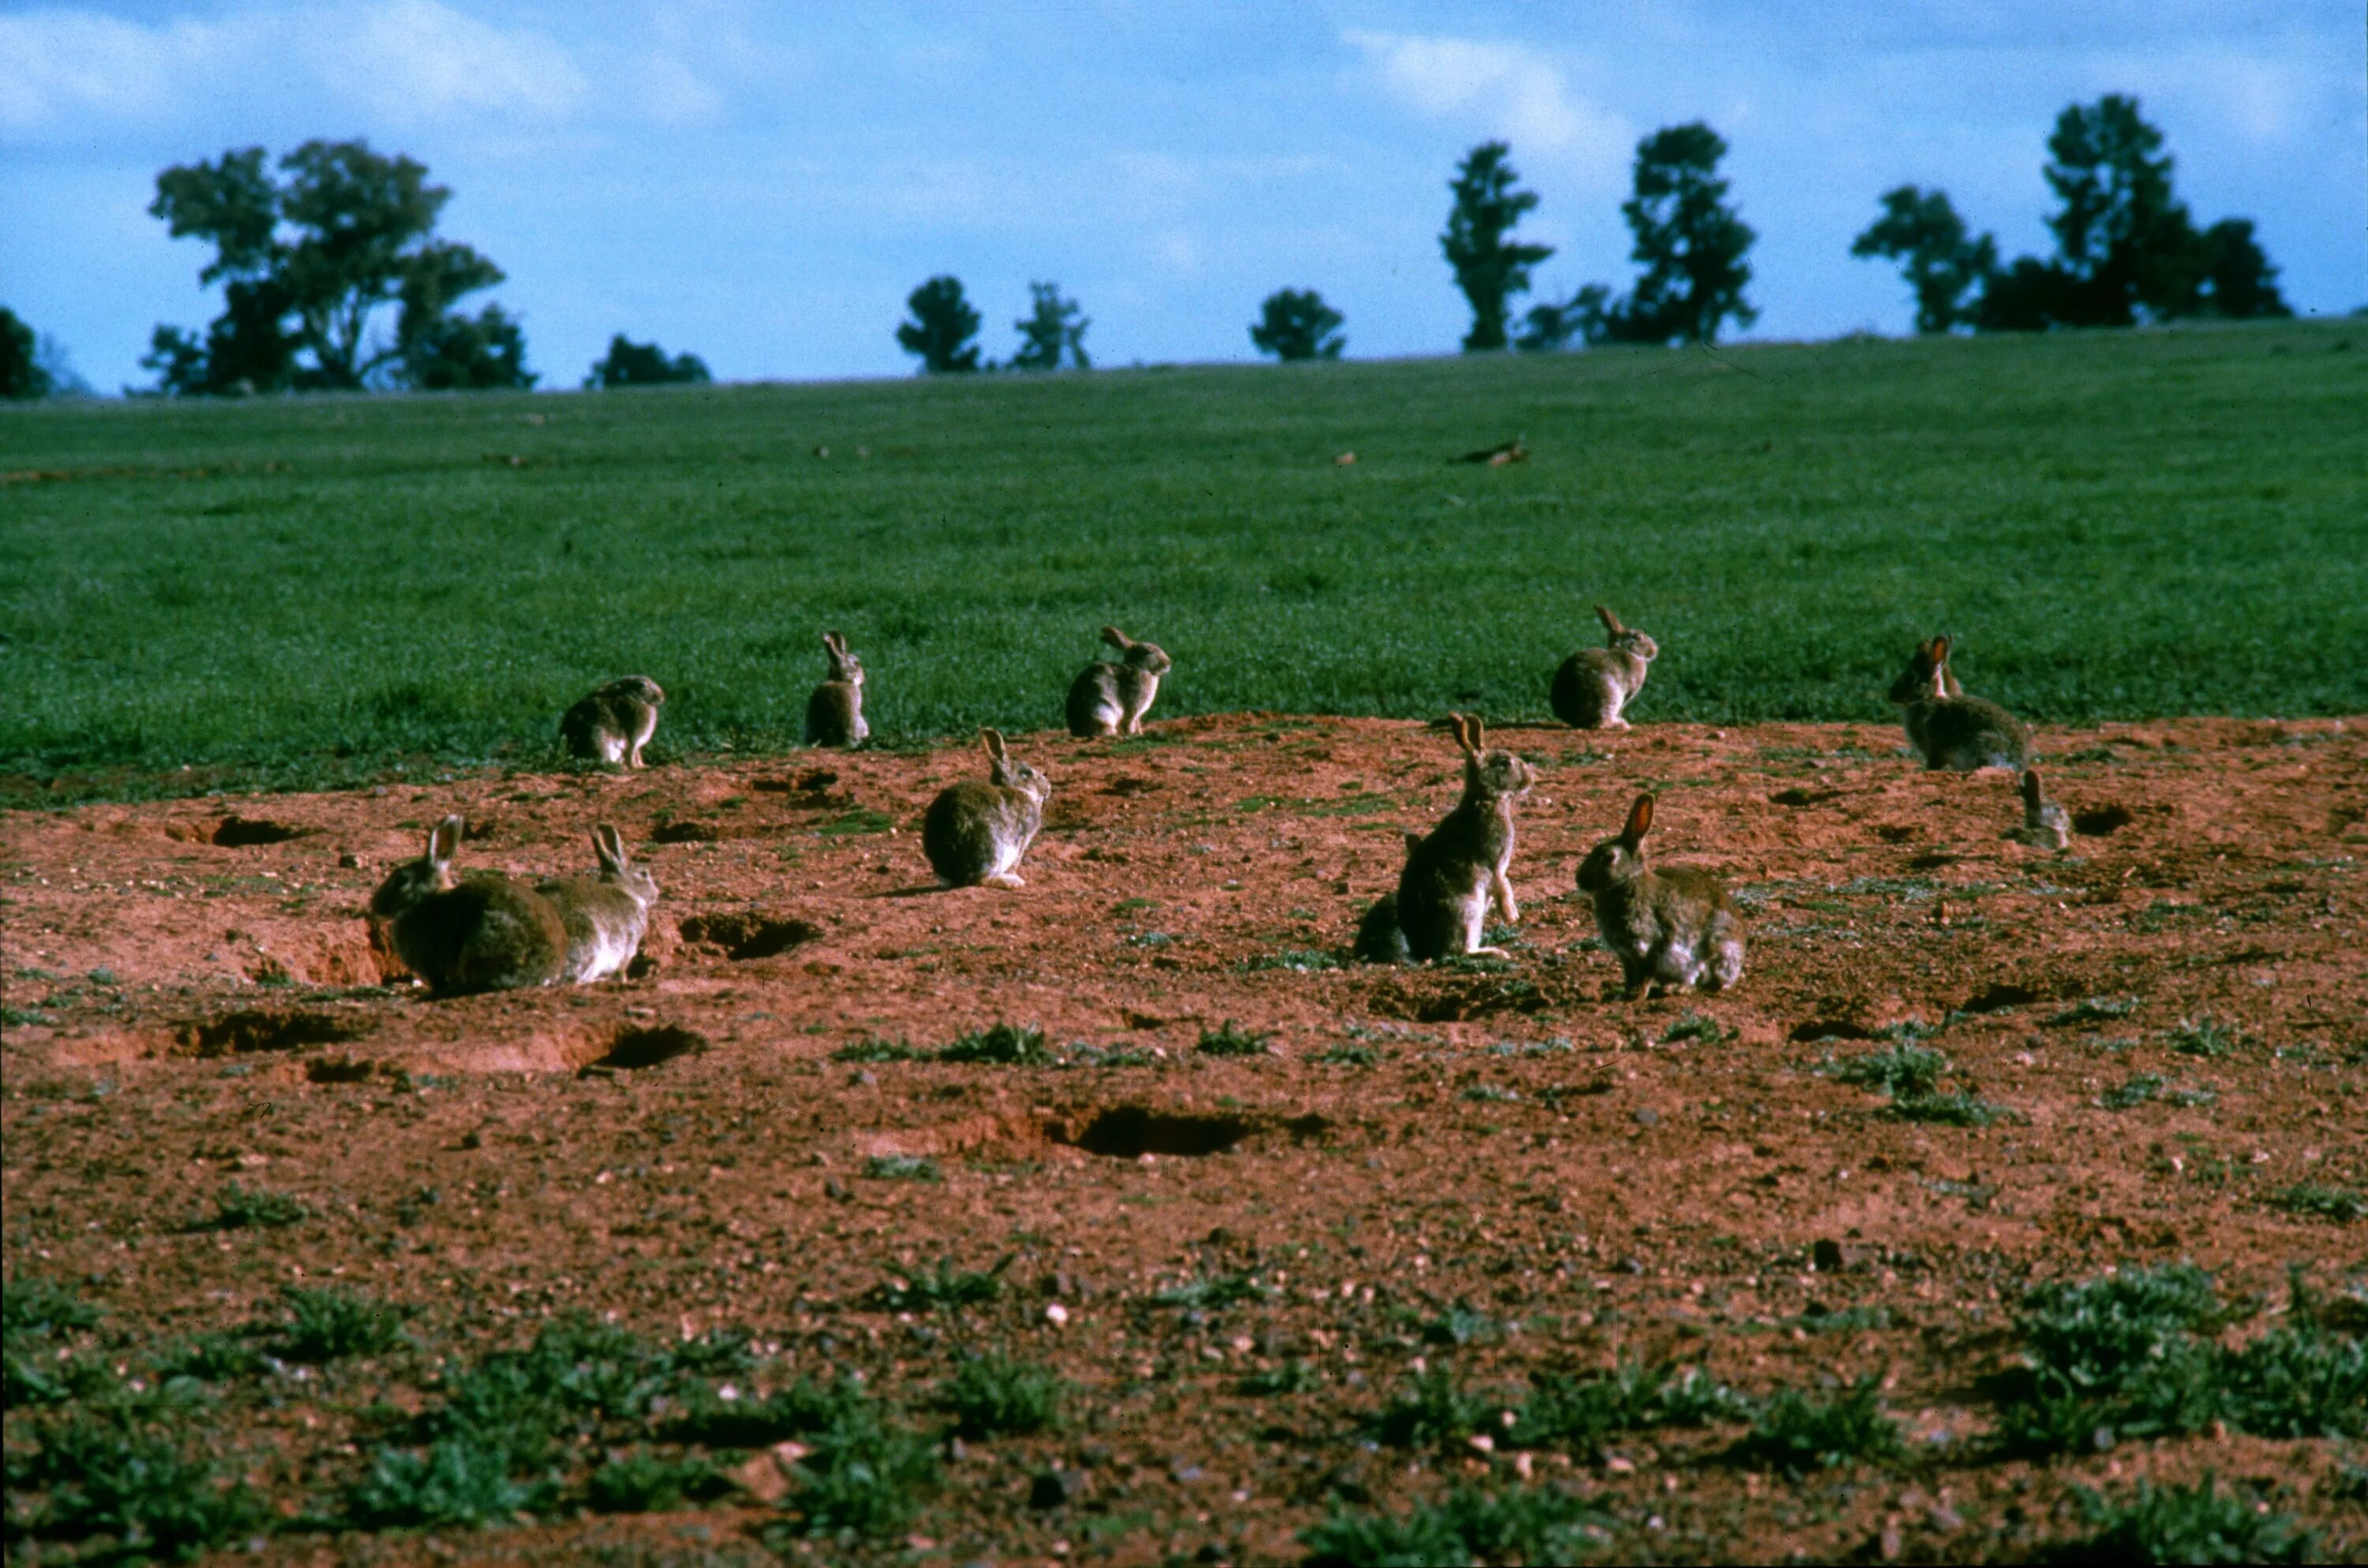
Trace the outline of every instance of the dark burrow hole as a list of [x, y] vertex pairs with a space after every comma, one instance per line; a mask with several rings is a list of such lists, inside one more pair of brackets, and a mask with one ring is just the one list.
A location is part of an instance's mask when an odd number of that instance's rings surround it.
[[1958, 1010], [1969, 1014], [1987, 1014], [2026, 1005], [2039, 1000], [2039, 994], [2030, 988], [2009, 983], [1998, 983], [1991, 985], [1984, 992], [1965, 1001]]
[[2134, 821], [2132, 813], [2124, 807], [2115, 804], [2074, 813], [2072, 822], [2075, 831], [2086, 836], [2107, 836]]
[[587, 1064], [585, 1071], [608, 1070], [637, 1070], [655, 1066], [684, 1054], [705, 1050], [710, 1042], [704, 1035], [685, 1027], [669, 1026], [629, 1027], [619, 1030], [608, 1053]]
[[677, 821], [658, 826], [649, 835], [649, 841], [655, 844], [712, 843], [721, 840], [723, 835], [714, 825], [696, 821]]
[[305, 1046], [351, 1040], [369, 1031], [370, 1023], [321, 1013], [297, 1011], [282, 1012], [249, 1009], [233, 1012], [215, 1019], [184, 1025], [178, 1035], [182, 1049], [201, 1058], [261, 1051], [297, 1050]]
[[1878, 1032], [1850, 1021], [1838, 1019], [1814, 1019], [1796, 1026], [1789, 1034], [1789, 1040], [1796, 1044], [1832, 1040], [1861, 1041], [1881, 1038]]
[[1131, 1105], [1099, 1113], [1073, 1141], [1075, 1146], [1091, 1153], [1131, 1160], [1144, 1154], [1198, 1157], [1229, 1151], [1255, 1130], [1254, 1122], [1237, 1115], [1159, 1112]]
[[742, 960], [773, 957], [824, 935], [821, 926], [802, 919], [770, 917], [751, 914], [723, 914], [693, 916], [682, 921], [678, 929], [684, 942], [710, 944], [722, 948], [731, 960]]
[[211, 841], [214, 846], [234, 847], [279, 844], [300, 836], [303, 830], [259, 819], [246, 819], [233, 814], [224, 819], [214, 830]]

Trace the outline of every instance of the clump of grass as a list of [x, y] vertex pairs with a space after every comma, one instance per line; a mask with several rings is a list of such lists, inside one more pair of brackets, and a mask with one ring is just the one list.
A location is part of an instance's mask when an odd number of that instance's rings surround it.
[[862, 1384], [844, 1377], [825, 1384], [803, 1377], [760, 1398], [724, 1399], [714, 1390], [702, 1384], [694, 1386], [682, 1402], [680, 1412], [667, 1424], [664, 1435], [672, 1441], [721, 1448], [754, 1449], [824, 1431], [855, 1416], [870, 1398]]
[[928, 1156], [899, 1154], [871, 1155], [867, 1159], [863, 1174], [870, 1179], [916, 1182], [933, 1184], [942, 1180], [939, 1166]]
[[2183, 1019], [2164, 1034], [2165, 1042], [2173, 1051], [2207, 1060], [2218, 1060], [2232, 1054], [2250, 1042], [2250, 1038], [2236, 1028], [2225, 1025], [2206, 1015], [2195, 1019]]
[[249, 1340], [242, 1335], [220, 1333], [197, 1334], [162, 1347], [154, 1358], [154, 1365], [161, 1377], [190, 1377], [205, 1381], [222, 1381], [256, 1374], [266, 1368], [265, 1355]]
[[264, 1527], [270, 1517], [263, 1499], [240, 1479], [225, 1479], [214, 1458], [188, 1454], [165, 1435], [126, 1429], [118, 1423], [79, 1416], [44, 1428], [31, 1452], [10, 1449], [7, 1481], [11, 1494], [40, 1493], [39, 1505], [20, 1511], [19, 1497], [11, 1496], [9, 1535], [28, 1534], [66, 1540], [113, 1538], [115, 1558], [184, 1558], [227, 1546]]
[[1475, 1083], [1465, 1086], [1459, 1094], [1463, 1100], [1484, 1103], [1518, 1103], [1522, 1098], [1519, 1092], [1508, 1087], [1483, 1083]]
[[867, 1405], [814, 1437], [810, 1450], [795, 1468], [802, 1488], [783, 1503], [791, 1517], [780, 1527], [780, 1533], [795, 1536], [849, 1539], [890, 1537], [903, 1528], [938, 1483], [939, 1471], [930, 1442]]
[[1190, 1311], [1217, 1310], [1246, 1301], [1263, 1301], [1270, 1298], [1276, 1292], [1245, 1270], [1191, 1279], [1158, 1291], [1153, 1299], [1156, 1305]]
[[215, 1214], [194, 1228], [223, 1231], [288, 1227], [310, 1217], [310, 1209], [295, 1198], [260, 1188], [248, 1188], [233, 1179], [215, 1197]]
[[1204, 1055], [1232, 1058], [1267, 1055], [1269, 1051], [1267, 1033], [1242, 1030], [1228, 1017], [1219, 1028], [1201, 1031], [1195, 1049]]
[[1330, 1046], [1316, 1060], [1322, 1064], [1370, 1067], [1377, 1064], [1381, 1059], [1381, 1052], [1373, 1047], [1354, 1043], [1346, 1043]]
[[1315, 1368], [1304, 1359], [1292, 1358], [1274, 1367], [1245, 1374], [1235, 1385], [1235, 1392], [1247, 1397], [1269, 1397], [1304, 1392], [1320, 1386], [1322, 1379]]
[[981, 1439], [1006, 1435], [1029, 1435], [1047, 1430], [1058, 1424], [1068, 1388], [1066, 1381], [1042, 1366], [991, 1355], [966, 1361], [939, 1389], [938, 1403], [952, 1415], [955, 1432], [965, 1438]]
[[1782, 1390], [1762, 1405], [1750, 1431], [1730, 1450], [1730, 1458], [1737, 1463], [1798, 1475], [1863, 1462], [1881, 1462], [1901, 1457], [1906, 1450], [1896, 1423], [1883, 1412], [1878, 1379], [1870, 1375], [1828, 1396], [1813, 1396], [1795, 1390]]
[[2076, 1488], [2089, 1534], [2040, 1549], [2038, 1560], [2050, 1563], [2137, 1564], [2299, 1563], [2318, 1560], [2316, 1533], [2298, 1528], [2290, 1517], [2259, 1508], [2238, 1495], [2224, 1492], [2209, 1473], [2194, 1486], [2161, 1486], [2142, 1480], [2133, 1492], [2117, 1500], [2086, 1488]]
[[1689, 1011], [1670, 1025], [1662, 1037], [1662, 1043], [1667, 1044], [1689, 1040], [1696, 1040], [1705, 1044], [1718, 1044], [1739, 1034], [1739, 1030], [1730, 1032], [1711, 1017]]
[[2122, 1084], [2104, 1092], [2099, 1102], [2105, 1108], [2117, 1111], [2125, 1110], [2157, 1100], [2181, 1107], [2211, 1105], [2217, 1096], [2208, 1089], [2192, 1089], [2174, 1086], [2163, 1075], [2137, 1073]]
[[2093, 1022], [2110, 1021], [2126, 1017], [2135, 1011], [2141, 1003], [2137, 996], [2123, 998], [2087, 997], [2043, 1019], [2048, 1027], [2060, 1027]]
[[1340, 1512], [1300, 1532], [1309, 1568], [1400, 1568], [1408, 1564], [1468, 1564], [1479, 1562], [1571, 1562], [1611, 1543], [1609, 1517], [1590, 1503], [1543, 1485], [1501, 1491], [1459, 1486], [1436, 1503], [1418, 1503], [1406, 1516]]
[[918, 1060], [924, 1058], [927, 1053], [901, 1040], [890, 1040], [875, 1037], [869, 1038], [839, 1047], [830, 1054], [834, 1062], [845, 1063], [873, 1063]]
[[442, 1437], [419, 1453], [383, 1448], [378, 1450], [368, 1471], [346, 1491], [345, 1506], [351, 1522], [367, 1528], [414, 1527], [481, 1527], [547, 1506], [555, 1490], [546, 1482], [527, 1484], [512, 1477], [513, 1454], [503, 1442], [473, 1434]]
[[874, 1310], [925, 1312], [984, 1304], [1000, 1297], [1003, 1274], [1017, 1256], [1010, 1254], [986, 1270], [962, 1270], [948, 1260], [941, 1260], [929, 1270], [894, 1274], [864, 1299]]
[[586, 1502], [593, 1511], [610, 1515], [672, 1510], [689, 1499], [719, 1494], [729, 1483], [712, 1463], [696, 1456], [665, 1460], [638, 1448], [630, 1453], [609, 1460], [591, 1473], [586, 1483]]
[[1315, 972], [1339, 969], [1339, 960], [1333, 955], [1318, 949], [1304, 948], [1286, 948], [1270, 953], [1259, 954], [1244, 962], [1240, 967], [1245, 971], [1283, 971], [1294, 972]]
[[1880, 1050], [1826, 1062], [1816, 1071], [1851, 1085], [1881, 1091], [1893, 1098], [1933, 1094], [1940, 1080], [1951, 1071], [1950, 1059], [1941, 1051], [1902, 1040]]
[[1535, 1380], [1531, 1395], [1519, 1412], [1511, 1440], [1523, 1447], [1554, 1447], [1582, 1454], [1594, 1454], [1614, 1435], [1668, 1427], [1700, 1427], [1715, 1422], [1747, 1419], [1753, 1410], [1749, 1401], [1698, 1369], [1623, 1361], [1608, 1374], [1583, 1379], [1551, 1374]]
[[1041, 1028], [1021, 1028], [999, 1021], [985, 1029], [968, 1032], [937, 1051], [937, 1059], [945, 1062], [1022, 1066], [1046, 1065], [1052, 1062], [1053, 1054], [1046, 1043], [1044, 1032]]
[[50, 1338], [95, 1326], [102, 1315], [101, 1310], [87, 1302], [69, 1288], [44, 1278], [19, 1273], [0, 1283], [0, 1334], [13, 1339], [20, 1336]]
[[1401, 1449], [1460, 1445], [1474, 1435], [1485, 1432], [1493, 1436], [1504, 1429], [1503, 1416], [1512, 1405], [1501, 1396], [1467, 1391], [1456, 1375], [1442, 1368], [1417, 1374], [1405, 1389], [1366, 1417], [1363, 1427], [1372, 1437], [1386, 1445]]
[[290, 1315], [278, 1326], [277, 1351], [284, 1359], [301, 1364], [318, 1365], [353, 1357], [380, 1355], [406, 1341], [403, 1325], [410, 1309], [333, 1286], [323, 1289], [289, 1288], [282, 1293]]
[[1918, 1094], [1896, 1096], [1883, 1112], [1893, 1119], [1920, 1123], [1977, 1128], [2019, 1119], [2016, 1112], [1963, 1090], [1945, 1094]]
[[2325, 1220], [2339, 1224], [2351, 1223], [2368, 1216], [2368, 1198], [2352, 1188], [2301, 1182], [2271, 1194], [2263, 1200], [2268, 1206], [2298, 1217]]

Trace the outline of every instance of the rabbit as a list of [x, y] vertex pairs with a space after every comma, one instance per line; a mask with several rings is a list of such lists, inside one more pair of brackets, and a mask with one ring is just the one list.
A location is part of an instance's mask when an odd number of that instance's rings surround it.
[[594, 828], [593, 840], [599, 869], [597, 879], [545, 880], [534, 890], [558, 908], [567, 937], [563, 980], [584, 984], [621, 973], [636, 956], [646, 930], [650, 907], [660, 892], [652, 873], [630, 859], [618, 829], [604, 822]]
[[1928, 770], [1974, 771], [1992, 767], [2020, 769], [2029, 760], [2030, 744], [2027, 729], [2001, 706], [1982, 699], [1964, 696], [1948, 665], [1950, 640], [1941, 636], [1920, 645], [1889, 691], [1889, 699], [1902, 707], [1906, 733]]
[[1657, 656], [1657, 643], [1645, 632], [1625, 627], [1610, 608], [1598, 605], [1594, 609], [1607, 629], [1608, 646], [1601, 649], [1582, 649], [1566, 659], [1555, 674], [1549, 697], [1554, 714], [1574, 727], [1625, 730], [1631, 726], [1622, 715], [1624, 705], [1634, 699], [1645, 682], [1648, 664]]
[[1464, 757], [1464, 783], [1460, 801], [1429, 835], [1406, 835], [1407, 858], [1396, 890], [1369, 910], [1360, 924], [1357, 953], [1370, 961], [1428, 961], [1461, 954], [1506, 956], [1501, 949], [1482, 945], [1486, 915], [1492, 901], [1508, 924], [1519, 920], [1519, 910], [1507, 875], [1515, 846], [1513, 806], [1533, 785], [1533, 771], [1516, 753], [1486, 749], [1484, 725], [1479, 717], [1452, 713], [1448, 717]]
[[456, 874], [452, 860], [464, 829], [462, 816], [449, 815], [431, 830], [424, 857], [397, 866], [372, 896], [369, 914], [382, 926], [393, 952], [439, 995], [551, 985], [566, 971], [570, 942], [560, 908], [537, 890], [498, 873], [477, 873], [464, 879]]
[[562, 718], [561, 733], [567, 751], [574, 757], [638, 769], [645, 766], [641, 753], [654, 734], [665, 693], [658, 684], [645, 676], [630, 676], [610, 682], [575, 703]]
[[1048, 777], [1036, 768], [1009, 759], [1003, 735], [992, 727], [980, 732], [990, 760], [990, 781], [965, 779], [948, 787], [935, 798], [925, 815], [922, 836], [924, 851], [941, 884], [948, 887], [990, 885], [1016, 889], [1026, 885], [1015, 869], [1039, 829], [1053, 788]]
[[1622, 834], [1598, 844], [1580, 865], [1576, 879], [1578, 891], [1591, 896], [1601, 937], [1621, 960], [1627, 996], [1633, 1001], [1651, 987], [1685, 987], [1717, 993], [1737, 984], [1744, 971], [1745, 942], [1737, 910], [1716, 875], [1700, 868], [1676, 865], [1648, 869], [1642, 844], [1654, 818], [1655, 797], [1648, 792], [1635, 799]]
[[825, 631], [822, 636], [830, 667], [829, 678], [814, 688], [807, 707], [804, 734], [805, 744], [851, 748], [861, 744], [871, 732], [861, 711], [865, 673], [860, 660], [848, 651], [843, 636], [834, 631]]
[[2037, 771], [2027, 769], [2021, 774], [2021, 791], [2024, 807], [2023, 826], [2006, 835], [2007, 838], [2036, 847], [2061, 850], [2067, 847], [2072, 825], [2065, 807], [2045, 795]]
[[1142, 719], [1156, 697], [1160, 678], [1173, 667], [1169, 656], [1156, 644], [1131, 640], [1116, 627], [1104, 626], [1099, 636], [1121, 655], [1117, 663], [1098, 660], [1082, 670], [1070, 687], [1066, 701], [1066, 721], [1071, 734], [1081, 737], [1140, 733]]

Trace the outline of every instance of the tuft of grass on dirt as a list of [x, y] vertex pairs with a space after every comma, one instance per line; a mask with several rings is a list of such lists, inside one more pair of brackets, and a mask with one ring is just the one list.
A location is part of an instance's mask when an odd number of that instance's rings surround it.
[[1502, 1395], [1467, 1390], [1459, 1375], [1445, 1368], [1436, 1368], [1413, 1376], [1406, 1386], [1364, 1418], [1361, 1428], [1372, 1438], [1387, 1446], [1401, 1449], [1461, 1447], [1475, 1435], [1497, 1436], [1507, 1429], [1505, 1418], [1508, 1414], [1519, 1419], [1519, 1403]]
[[1292, 947], [1254, 956], [1239, 966], [1244, 972], [1279, 971], [1304, 973], [1336, 970], [1342, 966], [1336, 956], [1319, 949]]
[[193, 1435], [179, 1439], [161, 1432], [127, 1429], [117, 1422], [78, 1415], [41, 1427], [28, 1451], [12, 1448], [8, 1456], [9, 1533], [71, 1542], [109, 1539], [116, 1560], [181, 1559], [222, 1549], [268, 1528], [272, 1517], [264, 1499], [219, 1458], [216, 1445]]
[[928, 1271], [907, 1270], [893, 1274], [865, 1297], [866, 1302], [878, 1311], [927, 1312], [951, 1310], [994, 1301], [1002, 1294], [1002, 1276], [1016, 1258], [1016, 1255], [1008, 1255], [985, 1270], [965, 1270], [942, 1258]]
[[2220, 1060], [2252, 1043], [2250, 1037], [2238, 1028], [2205, 1015], [2197, 1018], [2182, 1020], [2163, 1034], [2164, 1043], [2174, 1052], [2207, 1060]]
[[2215, 1477], [2208, 1474], [2195, 1484], [2157, 1486], [2148, 1479], [2117, 1498], [2085, 1487], [2076, 1489], [2088, 1534], [2042, 1547], [2034, 1553], [2038, 1561], [2053, 1564], [2142, 1565], [2267, 1563], [2302, 1563], [2319, 1560], [2315, 1532], [2298, 1528], [2292, 1517], [2221, 1488]]
[[2269, 1207], [2298, 1217], [2322, 1220], [2340, 1224], [2349, 1224], [2368, 1217], [2368, 1198], [2356, 1189], [2317, 1183], [2297, 1183], [2268, 1195], [2262, 1201]]
[[1201, 1031], [1195, 1049], [1201, 1054], [1224, 1058], [1238, 1058], [1269, 1055], [1269, 1033], [1254, 1032], [1239, 1028], [1231, 1018], [1226, 1018], [1219, 1028]]
[[1893, 1098], [1932, 1094], [1952, 1067], [1947, 1055], [1939, 1050], [1903, 1040], [1895, 1042], [1881, 1050], [1836, 1060], [1820, 1065], [1816, 1071], [1848, 1085], [1879, 1091]]
[[2216, 1096], [2212, 1090], [2178, 1087], [2160, 1074], [2135, 1074], [2122, 1084], [2105, 1091], [2100, 1097], [2100, 1104], [2106, 1109], [2121, 1111], [2156, 1101], [2180, 1107], [2208, 1106], [2215, 1101]]
[[196, 1224], [193, 1229], [223, 1231], [282, 1228], [297, 1224], [310, 1217], [311, 1210], [304, 1203], [291, 1197], [260, 1188], [249, 1188], [232, 1179], [215, 1197], [215, 1213]]
[[887, 1181], [906, 1181], [934, 1185], [943, 1178], [935, 1162], [928, 1156], [899, 1154], [868, 1156], [862, 1174], [868, 1178]]
[[936, 1052], [938, 1061], [953, 1063], [1033, 1066], [1051, 1064], [1053, 1057], [1041, 1028], [1020, 1027], [999, 1021], [985, 1029], [967, 1032]]
[[381, 1355], [407, 1341], [404, 1324], [410, 1309], [345, 1289], [331, 1287], [319, 1289], [288, 1288], [281, 1292], [289, 1315], [275, 1325], [274, 1344], [281, 1358], [302, 1365], [321, 1365], [351, 1358]]
[[626, 1514], [669, 1511], [693, 1499], [720, 1494], [729, 1483], [711, 1461], [697, 1457], [666, 1458], [638, 1449], [608, 1460], [586, 1480], [585, 1504], [597, 1514]]
[[1903, 1458], [1906, 1449], [1897, 1424], [1883, 1410], [1879, 1377], [1869, 1374], [1844, 1389], [1818, 1396], [1789, 1389], [1780, 1391], [1761, 1404], [1749, 1432], [1727, 1452], [1732, 1463], [1798, 1476], [1862, 1462], [1882, 1463]]
[[1572, 1494], [1544, 1485], [1497, 1490], [1459, 1485], [1437, 1502], [1418, 1502], [1406, 1515], [1339, 1511], [1299, 1533], [1308, 1568], [1403, 1568], [1411, 1564], [1468, 1564], [1481, 1562], [1572, 1562], [1603, 1549], [1611, 1542], [1611, 1519], [1599, 1506]]
[[876, 1063], [926, 1059], [928, 1053], [901, 1040], [890, 1040], [874, 1037], [867, 1038], [837, 1048], [831, 1052], [831, 1061], [843, 1063]]
[[1698, 1428], [1716, 1423], [1750, 1419], [1753, 1402], [1696, 1368], [1623, 1361], [1606, 1375], [1583, 1378], [1550, 1374], [1535, 1380], [1530, 1398], [1520, 1407], [1508, 1441], [1522, 1447], [1559, 1449], [1582, 1457], [1593, 1457], [1614, 1436], [1668, 1427]]
[[951, 1415], [955, 1434], [972, 1440], [1010, 1435], [1033, 1435], [1057, 1426], [1069, 1389], [1067, 1381], [1042, 1366], [992, 1354], [966, 1360], [939, 1388], [936, 1403]]
[[1933, 1093], [1896, 1096], [1882, 1112], [1890, 1119], [1927, 1124], [1980, 1128], [2004, 1121], [2021, 1119], [2019, 1113], [1964, 1090], [1944, 1094]]

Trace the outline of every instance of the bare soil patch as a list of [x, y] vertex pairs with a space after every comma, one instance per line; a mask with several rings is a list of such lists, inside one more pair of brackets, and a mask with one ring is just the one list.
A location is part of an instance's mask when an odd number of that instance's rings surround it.
[[[2079, 1528], [2072, 1489], [2220, 1475], [2323, 1529], [2322, 1556], [2368, 1552], [2340, 1444], [2205, 1433], [2032, 1459], [1994, 1446], [2018, 1301], [2033, 1284], [2187, 1259], [2282, 1311], [2290, 1267], [2368, 1318], [2368, 1228], [2324, 1193], [2368, 1193], [2367, 748], [2357, 722], [2170, 722], [2041, 733], [2048, 783], [2079, 828], [2066, 854], [2017, 846], [2014, 781], [1922, 773], [1875, 724], [1497, 732], [1540, 767], [1511, 877], [1524, 913], [1507, 959], [1394, 971], [1348, 961], [1356, 919], [1456, 793], [1446, 733], [1406, 723], [1238, 716], [1174, 722], [1120, 744], [1014, 737], [1058, 790], [1019, 892], [934, 890], [917, 844], [926, 802], [979, 765], [972, 748], [602, 775], [508, 775], [329, 794], [6, 814], [4, 828], [6, 1269], [78, 1289], [124, 1346], [251, 1323], [291, 1283], [336, 1282], [404, 1305], [419, 1345], [473, 1357], [580, 1310], [670, 1342], [737, 1324], [771, 1347], [768, 1379], [855, 1371], [930, 1432], [937, 1388], [976, 1352], [1042, 1362], [1076, 1386], [1063, 1426], [942, 1449], [942, 1486], [893, 1539], [835, 1544], [812, 1560], [1292, 1561], [1295, 1532], [1338, 1510], [1401, 1508], [1454, 1484], [1563, 1484], [1600, 1505], [1616, 1557], [2012, 1556]], [[374, 945], [361, 912], [376, 881], [452, 811], [472, 820], [463, 866], [535, 876], [589, 871], [588, 828], [614, 821], [663, 887], [636, 979], [575, 989], [430, 1001]], [[1876, 1379], [1906, 1457], [1796, 1476], [1723, 1458], [1741, 1426], [1644, 1432], [1577, 1452], [1374, 1437], [1376, 1410], [1438, 1371], [1484, 1394], [1635, 1359], [1696, 1367], [1754, 1399]], [[1654, 851], [1723, 871], [1748, 911], [1749, 967], [1735, 993], [1624, 1003], [1573, 872], [1642, 788], [1659, 792]], [[435, 1387], [373, 1362], [222, 1395], [218, 1437], [283, 1514], [332, 1506], [391, 1437], [380, 1402], [433, 1406]], [[770, 1506], [742, 1489], [632, 1517], [561, 1511], [529, 1526], [436, 1531], [436, 1555], [477, 1560], [758, 1561]], [[1910, 1114], [1836, 1064], [1910, 1043], [1941, 1053], [1949, 1113]], [[939, 1048], [999, 1021], [1042, 1029], [1042, 1054], [1013, 1064], [936, 1061]], [[190, 1230], [233, 1179], [302, 1205], [290, 1223]], [[987, 1298], [925, 1311], [885, 1286], [939, 1267], [996, 1274]], [[356, 1560], [411, 1547], [338, 1532], [270, 1537], [267, 1558]], [[1212, 1054], [1200, 1042], [1221, 1027], [1267, 1037], [1263, 1052]]]

